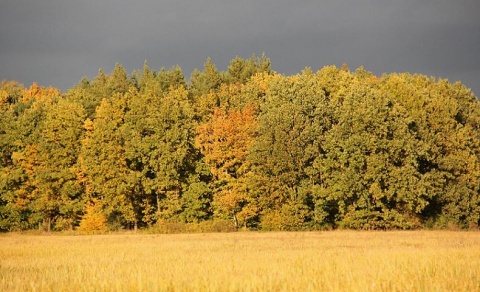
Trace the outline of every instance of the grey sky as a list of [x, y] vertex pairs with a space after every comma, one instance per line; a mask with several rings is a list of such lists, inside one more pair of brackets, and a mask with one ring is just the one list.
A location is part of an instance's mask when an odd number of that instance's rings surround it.
[[51, 85], [65, 90], [70, 88], [84, 76], [93, 78], [101, 67], [109, 73], [118, 61], [130, 72], [142, 68], [145, 59], [155, 70], [179, 64], [188, 79], [193, 68], [202, 68], [207, 57], [211, 57], [220, 70], [224, 70], [234, 56], [250, 57], [254, 53], [260, 56], [264, 51], [271, 60], [273, 69], [280, 73], [295, 74], [307, 66], [317, 70], [327, 65], [347, 63], [351, 69], [362, 66], [376, 74], [406, 71], [461, 81], [480, 96], [480, 0], [404, 0], [400, 1], [362, 0], [293, 1], [275, 0], [208, 0], [204, 1], [106, 0], [67, 1], [63, 0], [1, 0], [0, 5], [0, 79], [16, 80], [28, 86], [35, 81], [43, 85]]

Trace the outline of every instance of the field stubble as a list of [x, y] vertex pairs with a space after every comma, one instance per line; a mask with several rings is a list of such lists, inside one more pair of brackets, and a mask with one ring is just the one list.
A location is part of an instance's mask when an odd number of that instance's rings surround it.
[[480, 291], [480, 232], [426, 231], [382, 232], [330, 231], [326, 232], [265, 233], [251, 232], [208, 234], [149, 235], [124, 234], [81, 236], [66, 236], [52, 235], [40, 236], [9, 234], [0, 236], [0, 291]]

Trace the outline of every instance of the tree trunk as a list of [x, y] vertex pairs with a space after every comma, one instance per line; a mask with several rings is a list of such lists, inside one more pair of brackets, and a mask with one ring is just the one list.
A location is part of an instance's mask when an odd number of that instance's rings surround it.
[[238, 230], [238, 220], [235, 213], [233, 213], [233, 218], [236, 230], [237, 228]]
[[47, 219], [47, 232], [50, 232], [51, 230], [51, 219], [49, 216]]

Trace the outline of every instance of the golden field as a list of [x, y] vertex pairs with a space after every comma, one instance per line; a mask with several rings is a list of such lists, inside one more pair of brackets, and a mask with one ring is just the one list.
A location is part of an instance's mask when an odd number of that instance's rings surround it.
[[79, 235], [74, 236], [5, 234], [0, 236], [0, 291], [480, 291], [480, 232], [440, 231], [369, 232], [351, 231], [328, 231], [324, 232], [249, 232], [206, 234], [149, 235], [139, 234]]

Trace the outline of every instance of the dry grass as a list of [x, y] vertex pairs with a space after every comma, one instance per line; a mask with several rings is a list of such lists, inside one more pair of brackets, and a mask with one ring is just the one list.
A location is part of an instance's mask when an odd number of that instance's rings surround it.
[[0, 236], [0, 291], [480, 291], [480, 232], [425, 231], [403, 232], [371, 232], [333, 231], [327, 232], [283, 233], [256, 233], [252, 232], [219, 234], [145, 235], [51, 236], [38, 236], [9, 234]]

